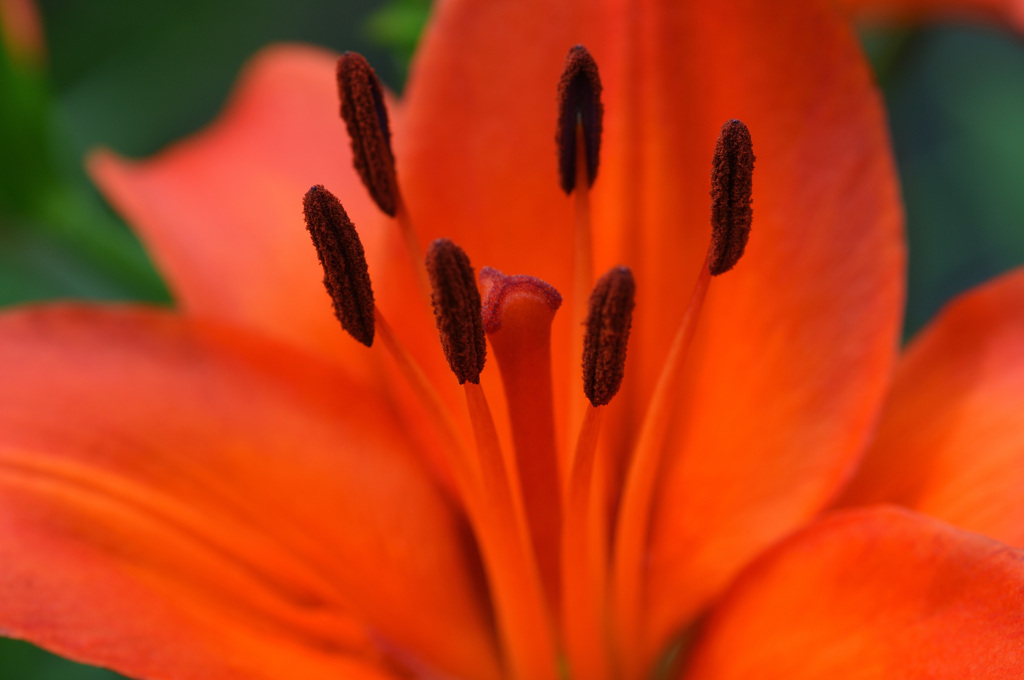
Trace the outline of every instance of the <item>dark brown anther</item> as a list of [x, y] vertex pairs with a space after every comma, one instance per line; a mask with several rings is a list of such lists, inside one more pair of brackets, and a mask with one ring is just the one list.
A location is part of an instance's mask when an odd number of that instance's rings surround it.
[[426, 266], [432, 289], [431, 297], [437, 326], [445, 355], [460, 385], [468, 381], [477, 385], [486, 359], [486, 345], [481, 308], [481, 298], [469, 258], [461, 248], [448, 239], [437, 239], [430, 244], [426, 257]]
[[598, 280], [590, 296], [585, 335], [583, 357], [583, 378], [585, 394], [593, 406], [605, 406], [618, 392], [623, 378], [628, 340], [634, 306], [635, 284], [631, 269], [620, 266], [611, 269]]
[[743, 255], [751, 227], [752, 217], [752, 176], [755, 160], [749, 130], [743, 122], [734, 119], [726, 122], [722, 127], [715, 148], [712, 171], [712, 212], [711, 216], [712, 232], [712, 250], [709, 262], [710, 273], [715, 276], [729, 271]]
[[350, 137], [354, 165], [371, 196], [382, 211], [391, 217], [395, 216], [398, 199], [397, 182], [390, 140], [390, 131], [387, 111], [380, 83], [374, 71], [364, 57], [354, 52], [345, 52], [337, 63], [337, 79], [342, 115]]
[[372, 345], [375, 330], [374, 299], [363, 248], [355, 228], [338, 199], [321, 185], [316, 185], [307, 192], [303, 200], [303, 207], [307, 228], [311, 236], [324, 272], [324, 284], [332, 300], [335, 314], [344, 329], [358, 341], [368, 347]]
[[602, 129], [603, 107], [600, 97], [602, 89], [597, 64], [584, 46], [578, 44], [569, 50], [558, 86], [558, 100], [559, 108], [556, 134], [561, 188], [569, 195], [576, 186], [577, 139], [577, 126], [582, 126], [586, 155], [588, 186], [592, 185], [597, 176]]

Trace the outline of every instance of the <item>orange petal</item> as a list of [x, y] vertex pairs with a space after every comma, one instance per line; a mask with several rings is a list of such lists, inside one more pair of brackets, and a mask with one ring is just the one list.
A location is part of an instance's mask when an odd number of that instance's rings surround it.
[[1024, 3], [1020, 0], [840, 0], [839, 5], [844, 7], [857, 18], [872, 21], [878, 21], [934, 19], [970, 19], [975, 18], [1010, 24], [1019, 29], [1024, 29]]
[[1010, 545], [1024, 546], [1024, 328], [1024, 269], [1003, 277], [957, 299], [912, 343], [901, 363], [874, 444], [851, 486], [846, 490], [842, 504], [895, 502], [940, 518], [968, 530], [985, 534]]
[[876, 508], [846, 513], [822, 521], [779, 545], [746, 570], [713, 614], [697, 644], [686, 680], [757, 678], [761, 680], [877, 679], [902, 678], [1010, 680], [1024, 675], [1024, 552], [896, 508]]
[[[904, 255], [901, 208], [882, 106], [855, 36], [829, 3], [801, 2], [704, 3], [688, 12], [685, 36], [671, 44], [684, 44], [689, 57], [671, 62], [695, 64], [694, 127], [700, 140], [693, 163], [706, 173], [719, 124], [732, 116], [748, 123], [758, 160], [754, 175], [754, 225], [745, 254], [734, 270], [712, 281], [689, 362], [690, 379], [681, 395], [652, 523], [648, 597], [650, 634], [656, 643], [686, 621], [759, 551], [815, 514], [831, 498], [865, 448], [895, 362], [903, 307]], [[674, 205], [695, 231], [707, 228], [706, 183], [687, 189]], [[686, 302], [671, 299], [688, 294], [693, 273], [657, 310], [682, 312]], [[660, 295], [673, 271], [669, 256], [659, 255]], [[656, 345], [670, 342], [670, 332], [658, 332]], [[663, 242], [651, 255], [674, 250]], [[648, 330], [665, 321], [647, 318]], [[704, 255], [691, 249], [686, 260]]]
[[192, 315], [221, 319], [258, 329], [269, 336], [334, 354], [358, 351], [334, 319], [314, 250], [302, 221], [301, 198], [313, 184], [323, 184], [340, 198], [359, 230], [371, 260], [371, 276], [376, 272], [372, 260], [382, 218], [353, 170], [346, 131], [339, 115], [332, 54], [310, 47], [280, 46], [266, 49], [249, 64], [225, 112], [210, 128], [145, 161], [129, 161], [103, 150], [90, 157], [89, 171], [107, 197], [139, 234], [172, 289], [181, 308]]
[[61, 307], [26, 310], [0, 317], [0, 361], [5, 367], [0, 407], [0, 631], [37, 642], [69, 656], [144, 677], [248, 678], [381, 676], [379, 658], [398, 658], [456, 676], [496, 678], [498, 671], [493, 635], [462, 521], [419, 465], [394, 411], [374, 393], [355, 390], [346, 374], [316, 358], [246, 335], [152, 311]]
[[414, 222], [428, 239], [447, 235], [462, 246], [476, 265], [540, 277], [562, 292], [570, 288], [572, 202], [560, 191], [555, 151], [556, 89], [566, 50], [581, 38], [578, 19], [586, 3], [508, 0], [482, 3], [469, 0], [450, 0], [438, 5], [412, 66], [403, 109], [406, 114], [394, 135], [404, 196]]
[[[448, 0], [440, 5], [414, 65], [396, 150], [410, 212], [427, 237], [447, 235], [461, 243], [475, 263], [542, 277], [565, 294], [572, 310], [572, 199], [559, 192], [554, 142], [556, 85], [567, 48], [584, 43], [600, 65], [605, 111], [601, 166], [592, 193], [596, 272], [618, 263], [631, 266], [637, 278], [637, 304], [623, 389], [609, 408], [607, 430], [620, 457], [626, 455], [710, 240], [709, 177], [714, 144], [722, 122], [737, 117], [749, 124], [758, 160], [754, 180], [754, 228], [743, 262], [712, 285], [692, 360], [691, 378], [679, 401], [678, 426], [654, 524], [649, 595], [652, 634], [661, 641], [712, 596], [748, 558], [820, 509], [861, 452], [895, 358], [903, 295], [902, 217], [882, 107], [855, 35], [830, 2], [740, 0], [735, 2], [579, 0]], [[568, 336], [569, 316], [555, 321], [555, 378], [569, 375]]]

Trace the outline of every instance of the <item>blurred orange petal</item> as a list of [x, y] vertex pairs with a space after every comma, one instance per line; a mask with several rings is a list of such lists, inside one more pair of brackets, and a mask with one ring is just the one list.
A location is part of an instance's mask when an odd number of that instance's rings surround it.
[[769, 551], [744, 572], [723, 602], [715, 609], [695, 645], [686, 680], [722, 680], [756, 678], [760, 680], [859, 680], [901, 678], [1012, 680], [1024, 674], [1024, 552], [904, 510], [877, 508], [849, 512], [820, 521]]
[[37, 60], [44, 58], [45, 47], [42, 24], [40, 18], [38, 8], [33, 0], [0, 0], [0, 38], [6, 48], [10, 50], [14, 57], [22, 59]]
[[844, 495], [842, 504], [898, 503], [942, 519], [970, 531], [984, 534], [1011, 545], [1024, 546], [1024, 327], [1024, 271], [1018, 271], [965, 294], [949, 305], [914, 341], [901, 361], [874, 443], [862, 467]]
[[263, 332], [268, 336], [339, 357], [356, 351], [332, 316], [315, 255], [302, 224], [300, 197], [315, 183], [346, 196], [345, 206], [371, 249], [381, 220], [351, 166], [349, 144], [339, 120], [333, 54], [312, 47], [281, 46], [265, 50], [247, 67], [226, 110], [210, 128], [144, 161], [129, 161], [107, 151], [96, 151], [89, 160], [89, 171], [106, 196], [138, 232], [168, 282], [180, 308], [191, 315], [228, 321]]
[[362, 390], [359, 399], [340, 399], [352, 386], [344, 371], [298, 351], [233, 331], [148, 310], [59, 307], [12, 312], [0, 320], [0, 360], [7, 367], [0, 399], [0, 523], [0, 586], [5, 594], [0, 630], [45, 644], [72, 657], [148, 677], [347, 677], [350, 671], [372, 676], [381, 652], [398, 650], [412, 662], [464, 677], [496, 677], [497, 669], [493, 636], [463, 522], [417, 462], [412, 444], [379, 395]]

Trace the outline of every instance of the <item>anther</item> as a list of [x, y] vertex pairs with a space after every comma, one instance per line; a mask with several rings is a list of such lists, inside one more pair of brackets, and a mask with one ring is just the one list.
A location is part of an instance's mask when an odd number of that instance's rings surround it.
[[559, 108], [556, 135], [561, 186], [568, 195], [576, 186], [577, 140], [577, 126], [581, 126], [586, 158], [588, 186], [592, 185], [597, 176], [602, 129], [603, 107], [600, 97], [602, 89], [597, 64], [586, 48], [581, 45], [577, 45], [569, 50], [558, 86], [558, 100]]
[[338, 199], [321, 185], [315, 185], [303, 197], [303, 207], [307, 229], [311, 236], [324, 272], [324, 284], [332, 300], [335, 314], [346, 331], [359, 342], [369, 347], [373, 344], [375, 326], [374, 299], [363, 248], [355, 228]]
[[398, 203], [398, 193], [387, 111], [380, 83], [374, 71], [364, 57], [354, 52], [346, 52], [337, 62], [337, 81], [341, 107], [341, 115], [345, 122], [350, 137], [354, 165], [369, 193], [380, 209], [391, 217], [395, 216]]
[[481, 308], [481, 298], [469, 258], [461, 248], [448, 239], [437, 239], [429, 246], [426, 258], [426, 267], [432, 289], [431, 298], [444, 353], [452, 370], [461, 384], [468, 382], [477, 384], [486, 359], [486, 343]]
[[583, 353], [583, 371], [584, 391], [593, 406], [603, 406], [609, 403], [619, 389], [623, 378], [628, 340], [634, 306], [635, 284], [631, 269], [620, 266], [611, 269], [598, 280], [590, 297]]
[[755, 160], [749, 130], [743, 122], [733, 119], [723, 125], [715, 148], [711, 178], [712, 216], [712, 248], [709, 258], [709, 267], [711, 275], [718, 275], [730, 270], [742, 256], [749, 236], [752, 218], [752, 176]]

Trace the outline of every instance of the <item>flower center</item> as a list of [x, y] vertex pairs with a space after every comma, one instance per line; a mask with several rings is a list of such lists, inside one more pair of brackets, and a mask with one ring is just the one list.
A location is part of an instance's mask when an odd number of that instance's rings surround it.
[[[752, 147], [747, 126], [736, 120], [723, 124], [712, 165], [711, 244], [646, 410], [624, 481], [597, 472], [602, 413], [618, 391], [623, 378], [635, 293], [634, 277], [627, 267], [614, 267], [594, 284], [589, 192], [597, 177], [603, 110], [597, 65], [583, 46], [570, 49], [558, 87], [556, 137], [560, 183], [566, 194], [575, 194], [572, 324], [586, 329], [573, 339], [572, 354], [583, 359], [583, 389], [573, 393], [568, 406], [569, 427], [580, 426], [571, 454], [560, 457], [552, 376], [551, 324], [563, 298], [552, 286], [536, 278], [482, 268], [478, 284], [467, 254], [449, 239], [436, 240], [423, 255], [399, 191], [382, 88], [363, 57], [349, 52], [340, 58], [337, 72], [342, 114], [351, 136], [355, 167], [378, 207], [396, 221], [422, 292], [430, 297], [444, 355], [463, 390], [472, 430], [472, 446], [434, 387], [375, 306], [363, 250], [351, 221], [338, 200], [318, 184], [307, 193], [303, 204], [307, 225], [325, 273], [324, 282], [343, 328], [368, 347], [379, 337], [434, 423], [445, 450], [456, 493], [476, 537], [488, 579], [500, 641], [511, 678], [555, 680], [560, 674], [590, 680], [642, 677], [643, 559], [660, 460], [670, 423], [672, 401], [681, 383], [684, 358], [695, 332], [711, 276], [729, 271], [743, 254], [751, 224]], [[480, 378], [489, 342], [497, 362], [511, 427], [511, 447], [502, 445]], [[621, 499], [610, 514], [607, 498]]]

